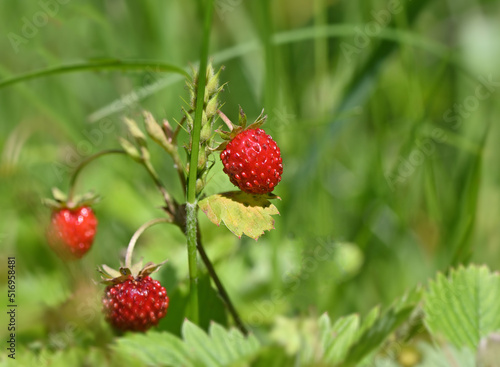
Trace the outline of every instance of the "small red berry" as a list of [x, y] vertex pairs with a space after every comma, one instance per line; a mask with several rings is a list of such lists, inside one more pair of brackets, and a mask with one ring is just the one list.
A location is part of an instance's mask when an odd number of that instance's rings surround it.
[[169, 303], [169, 299], [166, 290], [157, 280], [153, 280], [150, 276], [140, 277], [135, 278], [131, 275], [124, 281], [114, 285], [110, 285], [105, 289], [105, 293], [103, 299], [103, 310], [107, 320], [115, 329], [123, 331], [145, 331], [152, 327], [157, 325], [166, 314]]
[[91, 247], [96, 233], [96, 229], [98, 222], [94, 213], [90, 207], [86, 206], [76, 208], [72, 209], [66, 208], [54, 210], [51, 217], [51, 221], [47, 233], [48, 242], [51, 248], [63, 259], [80, 259]]
[[221, 153], [220, 157], [224, 166], [224, 171], [229, 177], [232, 183], [243, 191], [252, 194], [263, 194], [272, 192], [276, 185], [280, 182], [283, 169], [281, 154], [276, 142], [260, 128], [256, 129], [248, 129], [241, 132], [232, 139]]

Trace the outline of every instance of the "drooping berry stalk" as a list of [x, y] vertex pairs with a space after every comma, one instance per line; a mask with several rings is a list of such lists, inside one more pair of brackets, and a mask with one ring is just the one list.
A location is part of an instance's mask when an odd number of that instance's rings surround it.
[[136, 231], [129, 242], [127, 249], [125, 260], [125, 266], [128, 268], [132, 267], [132, 255], [137, 241], [144, 231], [154, 225], [161, 223], [171, 223], [172, 221], [168, 218], [159, 218], [151, 220], [145, 223], [140, 227]]
[[79, 175], [83, 168], [96, 159], [102, 156], [112, 154], [126, 154], [126, 152], [120, 149], [111, 149], [109, 150], [104, 150], [92, 155], [81, 161], [75, 170], [72, 174], [70, 179], [69, 186], [68, 200], [70, 201], [73, 199], [75, 190], [76, 182]]
[[213, 14], [213, 0], [206, 0], [204, 9], [205, 15], [203, 31], [203, 36], [200, 55], [200, 63], [197, 84], [195, 114], [191, 136], [190, 168], [188, 178], [186, 200], [186, 231], [188, 254], [190, 285], [190, 309], [192, 321], [198, 325], [199, 317], [198, 294], [197, 245], [197, 194], [196, 190], [197, 178], [197, 171], [200, 149], [200, 139], [205, 98], [205, 88], [207, 80], [206, 72], [208, 63], [208, 57], [211, 29]]

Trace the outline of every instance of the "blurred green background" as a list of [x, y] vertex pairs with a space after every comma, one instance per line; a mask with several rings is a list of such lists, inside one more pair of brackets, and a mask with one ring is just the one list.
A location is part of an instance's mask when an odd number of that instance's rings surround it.
[[[225, 114], [236, 120], [240, 104], [251, 120], [264, 108], [269, 120], [264, 127], [280, 145], [284, 163], [283, 180], [274, 192], [282, 198], [274, 230], [257, 241], [237, 238], [224, 227], [215, 227], [200, 213], [204, 244], [245, 323], [264, 341], [284, 318], [315, 318], [327, 311], [333, 319], [354, 311], [363, 314], [376, 305], [387, 305], [404, 292], [452, 265], [473, 262], [499, 269], [500, 175], [498, 164], [500, 130], [496, 121], [500, 116], [500, 9], [498, 1], [453, 1], [217, 0], [210, 50], [215, 67], [225, 65], [220, 81], [228, 83], [221, 97]], [[139, 121], [143, 108], [150, 111], [159, 119], [180, 120], [188, 96], [183, 77], [149, 68], [142, 71], [91, 71], [54, 75], [0, 88], [0, 262], [6, 266], [8, 256], [17, 256], [18, 351], [106, 346], [113, 338], [100, 313], [99, 300], [103, 287], [92, 282], [99, 279], [95, 267], [103, 263], [116, 267], [133, 232], [144, 222], [161, 215], [161, 198], [143, 168], [123, 156], [108, 156], [89, 166], [79, 182], [78, 191], [95, 190], [105, 198], [95, 209], [100, 221], [93, 249], [78, 263], [64, 264], [48, 249], [44, 234], [51, 212], [40, 204], [54, 186], [66, 190], [71, 171], [79, 161], [100, 150], [119, 147], [117, 138], [125, 134], [121, 118], [126, 115]], [[200, 1], [78, 1], [3, 2], [0, 14], [0, 81], [36, 69], [105, 59], [162, 61], [187, 69], [197, 63], [201, 38], [202, 18]], [[135, 255], [156, 262], [169, 258], [168, 264], [158, 275], [171, 298], [169, 312], [158, 328], [179, 334], [187, 288], [187, 260], [185, 239], [177, 228], [159, 225], [144, 234]], [[205, 278], [201, 297], [205, 327], [210, 319], [229, 326], [232, 322]], [[152, 146], [153, 163], [175, 198], [184, 200], [170, 157]], [[206, 192], [210, 193], [234, 189], [224, 175], [217, 155]], [[6, 271], [2, 272], [2, 293], [6, 304]], [[1, 341], [7, 336], [6, 321], [0, 327]]]

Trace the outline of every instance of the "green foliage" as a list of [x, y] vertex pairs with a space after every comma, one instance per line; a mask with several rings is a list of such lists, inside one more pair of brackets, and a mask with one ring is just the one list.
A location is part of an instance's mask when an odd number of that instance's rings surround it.
[[303, 365], [357, 366], [361, 362], [367, 358], [382, 345], [385, 341], [402, 323], [407, 321], [420, 299], [421, 291], [416, 289], [403, 297], [386, 311], [381, 314], [378, 307], [371, 310], [363, 320], [356, 314], [343, 317], [332, 322], [327, 313], [323, 314], [318, 320], [301, 322], [296, 320], [279, 319], [278, 325], [271, 334], [274, 340], [283, 345], [289, 354], [296, 355]]
[[260, 344], [254, 335], [246, 337], [235, 329], [227, 330], [215, 323], [211, 323], [208, 334], [188, 320], [185, 320], [182, 329], [182, 339], [168, 333], [151, 331], [145, 334], [131, 334], [119, 339], [114, 347], [114, 351], [119, 354], [129, 355], [142, 361], [145, 365], [164, 366], [217, 366], [242, 365], [254, 358], [260, 348]]
[[[244, 106], [250, 122], [265, 108], [268, 118], [263, 128], [280, 144], [285, 172], [276, 192], [281, 198], [278, 217], [267, 215], [264, 229], [224, 220], [218, 202], [211, 219], [228, 224], [241, 239], [200, 215], [200, 230], [207, 252], [246, 326], [252, 330], [260, 345], [243, 363], [261, 366], [330, 365], [335, 363], [365, 366], [399, 366], [405, 349], [414, 349], [421, 360], [414, 366], [472, 366], [475, 359], [498, 362], [498, 247], [498, 225], [500, 221], [499, 148], [499, 79], [498, 6], [493, 0], [453, 2], [411, 1], [215, 1], [210, 57], [226, 86], [219, 96], [223, 84], [207, 87], [206, 93], [218, 91], [203, 106], [211, 113], [221, 105], [232, 121], [238, 120], [237, 105]], [[184, 352], [188, 342], [181, 338], [188, 300], [185, 236], [177, 227], [159, 229], [145, 235], [136, 251], [148, 261], [170, 260], [159, 275], [171, 299], [169, 311], [156, 330], [146, 335], [115, 335], [105, 324], [100, 311], [101, 288], [88, 286], [97, 279], [95, 267], [121, 254], [132, 233], [144, 222], [165, 214], [164, 203], [150, 180], [151, 172], [179, 204], [186, 198], [177, 176], [186, 179], [188, 157], [183, 150], [175, 160], [165, 156], [175, 129], [178, 146], [189, 148], [189, 132], [194, 127], [193, 111], [182, 112], [180, 95], [189, 111], [194, 105], [184, 84], [186, 71], [197, 65], [204, 32], [202, 1], [128, 2], [90, 0], [85, 2], [13, 2], [0, 13], [2, 59], [0, 63], [0, 261], [15, 255], [18, 312], [16, 361], [0, 356], [2, 366], [144, 366], [150, 355], [132, 357], [120, 340], [141, 340], [141, 351], [167, 344], [160, 335]], [[96, 208], [99, 224], [94, 247], [80, 263], [64, 264], [48, 250], [44, 233], [51, 211], [40, 205], [40, 198], [48, 196], [50, 186], [64, 189], [78, 164], [97, 152], [121, 148], [117, 137], [126, 137], [122, 147], [141, 164], [147, 158], [149, 173], [123, 155], [114, 155], [86, 168], [75, 189], [75, 195], [93, 189], [104, 197]], [[202, 266], [199, 280], [200, 328], [208, 330], [212, 321], [231, 328], [233, 321]], [[233, 190], [216, 155], [197, 159], [207, 194]], [[395, 298], [422, 283], [424, 301], [413, 308], [417, 301], [387, 308]], [[145, 110], [152, 112], [133, 134], [123, 125], [123, 115], [140, 123]], [[191, 360], [196, 351], [168, 357]], [[331, 251], [316, 244], [344, 243]], [[200, 201], [206, 210], [211, 208], [213, 196]], [[158, 143], [142, 146], [146, 134]], [[212, 343], [216, 335], [195, 334]], [[2, 277], [0, 291], [7, 295], [7, 283]], [[200, 142], [210, 137], [206, 123]], [[242, 235], [246, 232], [259, 239], [257, 244]], [[19, 44], [12, 43], [12, 33], [23, 39]], [[1, 341], [9, 334], [3, 321]], [[68, 336], [63, 343], [54, 342], [58, 335]], [[159, 128], [168, 131], [166, 144]], [[240, 207], [237, 216], [250, 214]], [[400, 4], [392, 14], [389, 7]], [[467, 266], [471, 262], [488, 266]]]
[[451, 365], [459, 367], [478, 367], [475, 354], [471, 349], [466, 348], [458, 349], [452, 345], [445, 345], [439, 348], [426, 343], [419, 343], [418, 347], [423, 357], [417, 367], [447, 367]]
[[437, 278], [429, 283], [429, 287], [425, 295], [425, 323], [430, 332], [436, 336], [441, 335], [459, 348], [466, 347], [477, 350], [481, 338], [488, 336], [492, 332], [500, 330], [500, 277], [497, 273], [493, 273], [485, 266], [476, 266], [472, 265], [466, 268], [460, 267], [451, 271], [448, 277], [438, 273]]
[[274, 194], [258, 195], [253, 195], [240, 191], [232, 191], [209, 196], [199, 202], [199, 207], [216, 226], [219, 226], [222, 221], [232, 233], [239, 237], [245, 234], [251, 238], [257, 239], [267, 231], [274, 229], [274, 220], [271, 216], [279, 214], [277, 208], [268, 200], [279, 198]]

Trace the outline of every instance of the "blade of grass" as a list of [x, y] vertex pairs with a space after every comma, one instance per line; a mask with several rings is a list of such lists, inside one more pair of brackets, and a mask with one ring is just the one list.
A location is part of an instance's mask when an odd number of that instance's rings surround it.
[[[458, 58], [450, 58], [450, 50], [447, 46], [435, 41], [421, 36], [416, 33], [407, 31], [396, 31], [389, 29], [383, 29], [375, 38], [393, 42], [403, 43], [426, 50], [430, 53], [442, 58], [446, 58], [460, 70], [472, 78], [474, 77], [461, 62]], [[334, 38], [357, 35], [354, 30], [360, 24], [343, 24], [341, 25], [330, 25], [322, 27], [311, 27], [277, 33], [273, 36], [272, 41], [274, 45], [281, 45], [317, 39], [318, 38]], [[229, 61], [237, 58], [259, 49], [262, 45], [256, 40], [234, 46], [218, 52], [212, 55], [214, 65]], [[92, 113], [89, 117], [89, 122], [94, 122], [126, 108], [127, 104], [117, 102], [130, 100], [131, 94], [125, 96], [120, 100], [115, 100], [98, 110]], [[171, 75], [152, 84], [147, 86], [143, 93], [135, 97], [141, 100], [184, 79], [178, 75]], [[193, 63], [193, 67], [197, 67], [198, 63]]]
[[[314, 176], [325, 150], [332, 147], [335, 142], [335, 138], [344, 127], [349, 120], [345, 119], [339, 119], [338, 115], [364, 103], [367, 99], [371, 92], [383, 62], [399, 45], [399, 43], [385, 38], [371, 53], [366, 62], [360, 67], [358, 71], [347, 85], [341, 101], [332, 113], [333, 117], [331, 124], [316, 142], [312, 143], [309, 155], [305, 160], [305, 164], [302, 165], [296, 176], [302, 178], [295, 181], [293, 189], [290, 191], [298, 195], [306, 190], [303, 188], [309, 183], [308, 178]], [[415, 21], [420, 13], [430, 1], [428, 0], [423, 0], [418, 2], [414, 2], [409, 5], [406, 10], [406, 16], [408, 20], [408, 25], [411, 26]], [[285, 204], [284, 210], [290, 210], [286, 205], [293, 205], [294, 197]], [[394, 19], [388, 26], [386, 30], [394, 26]], [[405, 34], [402, 30], [400, 34]]]
[[470, 260], [472, 252], [472, 243], [470, 239], [473, 232], [476, 219], [477, 208], [481, 183], [482, 164], [485, 145], [491, 125], [491, 118], [485, 129], [480, 142], [481, 150], [479, 154], [472, 156], [473, 161], [470, 165], [466, 183], [463, 187], [461, 195], [459, 197], [463, 198], [463, 204], [461, 212], [466, 214], [461, 214], [454, 229], [455, 239], [452, 243], [453, 247], [453, 256], [449, 267], [455, 267], [460, 264], [467, 264]]
[[16, 76], [0, 81], [0, 88], [2, 88], [18, 83], [37, 78], [66, 73], [88, 71], [113, 70], [127, 71], [130, 70], [142, 70], [153, 69], [159, 72], [167, 72], [176, 73], [188, 77], [190, 76], [186, 71], [174, 65], [159, 62], [145, 61], [125, 60], [107, 59], [109, 60], [94, 61], [53, 67], [41, 69]]

